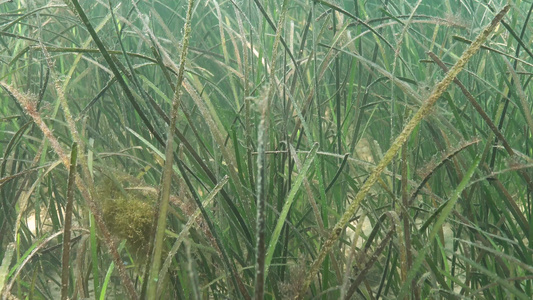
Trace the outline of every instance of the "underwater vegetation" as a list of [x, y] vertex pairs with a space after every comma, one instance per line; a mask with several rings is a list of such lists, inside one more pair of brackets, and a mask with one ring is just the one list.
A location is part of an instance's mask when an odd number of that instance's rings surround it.
[[185, 0], [95, 1], [0, 0], [0, 299], [531, 299], [533, 295], [533, 116], [533, 34], [531, 1], [380, 0], [248, 1]]
[[152, 225], [156, 211], [155, 207], [157, 198], [157, 194], [145, 195], [138, 191], [133, 190], [125, 191], [123, 188], [115, 186], [113, 182], [106, 182], [101, 184], [97, 191], [97, 199], [99, 199], [102, 212], [103, 219], [110, 232], [119, 239], [124, 239], [128, 242], [128, 246], [132, 248], [132, 252], [136, 254], [141, 259], [147, 254], [149, 242], [147, 243], [152, 237]]

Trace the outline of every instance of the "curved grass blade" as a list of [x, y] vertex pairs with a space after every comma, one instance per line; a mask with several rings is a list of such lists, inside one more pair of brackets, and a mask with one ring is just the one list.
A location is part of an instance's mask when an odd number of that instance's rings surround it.
[[[179, 234], [171, 249], [168, 253], [166, 258], [161, 268], [159, 275], [158, 294], [162, 291], [162, 287], [165, 277], [167, 274], [173, 258], [176, 254], [189, 231], [196, 221], [196, 220], [201, 213], [199, 207], [189, 219], [182, 230]], [[228, 182], [229, 177], [226, 174], [220, 181], [205, 198], [202, 204], [205, 206], [209, 205], [210, 203], [220, 191], [224, 185]]]
[[15, 251], [15, 244], [11, 243], [6, 247], [2, 263], [0, 266], [0, 293], [1, 293], [4, 287], [5, 282], [8, 277], [8, 270], [11, 263], [12, 258]]
[[59, 236], [63, 232], [57, 232], [53, 234], [45, 238], [45, 237], [35, 242], [24, 254], [17, 263], [11, 270], [8, 274], [8, 277], [12, 277], [10, 281], [4, 288], [2, 292], [2, 299], [7, 299], [13, 285], [17, 279], [25, 265], [29, 263], [32, 258], [39, 254], [39, 251], [49, 242]]
[[[115, 265], [113, 261], [112, 261], [109, 266], [105, 277], [103, 282], [101, 291], [100, 295], [99, 300], [105, 300], [106, 298], [106, 294], [107, 288], [111, 279], [111, 276], [113, 272]], [[127, 240], [123, 240], [119, 246], [118, 249], [119, 252], [124, 248], [126, 241]]]
[[269, 266], [270, 267], [274, 252], [278, 242], [282, 227], [286, 220], [287, 215], [291, 206], [295, 199], [295, 197], [306, 176], [309, 169], [316, 156], [319, 144], [315, 143], [309, 152], [303, 165], [301, 171], [296, 178], [292, 187], [288, 195], [279, 217], [275, 228], [272, 234], [269, 244], [265, 261], [265, 280], [268, 275]]
[[490, 282], [496, 282], [501, 286], [507, 289], [509, 292], [508, 296], [511, 295], [520, 299], [526, 300], [531, 299], [530, 295], [526, 295], [521, 291], [516, 288], [508, 279], [502, 278], [496, 274], [479, 263], [459, 253], [453, 253], [453, 255], [459, 258], [470, 265], [477, 270], [482, 274], [489, 277]]
[[398, 299], [402, 299], [407, 294], [412, 282], [424, 260], [426, 254], [431, 247], [433, 241], [447, 218], [452, 211], [463, 190], [468, 186], [470, 179], [476, 171], [481, 160], [482, 156], [478, 155], [474, 160], [468, 171], [465, 174], [459, 185], [443, 208], [428, 237], [426, 245], [418, 253], [408, 274], [406, 279], [403, 284], [398, 296]]
[[71, 8], [79, 17], [91, 35], [100, 52], [108, 64], [113, 73], [113, 74], [123, 90], [126, 96], [143, 122], [146, 127], [155, 138], [159, 141], [161, 145], [165, 144], [162, 138], [150, 122], [140, 106], [126, 82], [122, 76], [115, 62], [100, 38], [77, 0], [70, 0], [67, 4], [72, 4]]

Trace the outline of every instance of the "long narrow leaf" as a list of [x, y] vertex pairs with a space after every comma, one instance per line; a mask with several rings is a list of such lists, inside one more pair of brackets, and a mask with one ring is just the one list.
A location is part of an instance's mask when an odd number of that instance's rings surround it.
[[295, 199], [300, 187], [302, 184], [304, 179], [307, 175], [307, 171], [308, 171], [316, 156], [317, 151], [319, 146], [318, 143], [315, 143], [309, 152], [304, 163], [300, 172], [296, 178], [286, 199], [283, 207], [271, 237], [268, 247], [265, 263], [265, 278], [267, 278], [269, 269], [273, 256], [276, 247], [277, 247], [279, 236], [281, 232], [283, 226], [286, 221], [287, 215]]

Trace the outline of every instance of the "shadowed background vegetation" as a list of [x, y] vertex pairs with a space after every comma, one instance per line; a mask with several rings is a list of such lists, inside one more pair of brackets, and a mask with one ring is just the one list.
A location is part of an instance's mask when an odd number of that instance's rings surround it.
[[529, 299], [533, 293], [532, 157], [533, 32], [530, 18], [533, 5], [527, 1], [454, 0], [292, 1], [285, 0], [121, 1], [13, 1], [0, 1], [0, 294], [3, 299], [316, 299]]

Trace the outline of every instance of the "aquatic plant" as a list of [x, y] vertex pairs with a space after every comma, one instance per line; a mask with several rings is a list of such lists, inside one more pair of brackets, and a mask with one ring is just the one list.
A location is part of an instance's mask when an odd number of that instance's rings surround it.
[[13, 1], [0, 1], [0, 294], [2, 298], [55, 299], [253, 299], [434, 299], [530, 299], [533, 294], [533, 238], [531, 194], [533, 190], [532, 103], [533, 58], [530, 1], [325, 1], [189, 1]]

